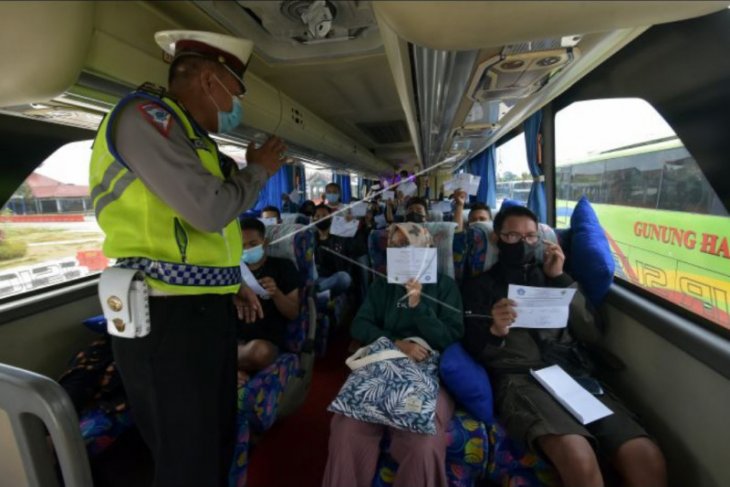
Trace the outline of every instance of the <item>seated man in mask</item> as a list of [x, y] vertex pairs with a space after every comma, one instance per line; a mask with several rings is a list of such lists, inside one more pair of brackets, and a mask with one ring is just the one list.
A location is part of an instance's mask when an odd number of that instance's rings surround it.
[[423, 198], [414, 196], [414, 197], [409, 198], [406, 204], [405, 222], [422, 223], [428, 221], [428, 215], [427, 211], [428, 207], [428, 202]]
[[249, 315], [240, 304], [236, 304], [240, 321], [238, 325], [237, 335], [239, 343], [238, 354], [239, 379], [264, 368], [275, 360], [280, 350], [286, 346], [286, 328], [289, 321], [295, 319], [299, 313], [299, 289], [301, 285], [299, 274], [293, 263], [287, 259], [265, 256], [265, 225], [256, 218], [246, 218], [241, 221], [243, 247], [242, 266], [247, 266], [251, 273], [268, 295], [260, 298], [264, 316], [251, 322], [244, 322], [243, 317]]
[[598, 384], [589, 377], [593, 368], [590, 358], [578, 342], [595, 343], [600, 339], [601, 330], [597, 318], [579, 290], [571, 303], [568, 327], [552, 329], [509, 328], [520, 311], [507, 297], [509, 284], [563, 288], [573, 285], [573, 280], [563, 272], [564, 254], [558, 245], [545, 241], [544, 264], [540, 265], [535, 258], [539, 240], [537, 218], [528, 208], [514, 205], [501, 211], [495, 216], [494, 227], [499, 254], [497, 263], [488, 271], [475, 278], [465, 280], [462, 286], [465, 315], [464, 347], [474, 358], [488, 369], [495, 388], [495, 404], [498, 416], [510, 435], [525, 441], [534, 450], [543, 452], [557, 469], [564, 487], [594, 487], [605, 485], [596, 452], [607, 455], [627, 486], [666, 487], [665, 461], [660, 450], [627, 409], [612, 394], [596, 395], [614, 414], [583, 426], [530, 376], [530, 371], [558, 363], [568, 374]]
[[351, 273], [352, 269], [351, 260], [364, 253], [367, 250], [358, 248], [361, 244], [361, 239], [340, 237], [329, 233], [332, 222], [332, 209], [326, 205], [320, 205], [316, 207], [313, 219], [317, 228], [317, 235], [315, 241], [315, 260], [318, 276], [316, 283], [316, 292], [330, 291], [330, 296], [334, 297], [347, 291], [352, 283]]
[[[453, 220], [457, 225], [456, 232], [462, 232], [464, 229], [464, 225], [463, 212], [468, 196], [466, 192], [462, 190], [457, 190], [453, 196], [454, 207]], [[470, 205], [470, 211], [468, 217], [468, 223], [479, 222], [487, 222], [492, 221], [492, 217], [491, 208], [486, 204], [478, 202], [475, 202]]]

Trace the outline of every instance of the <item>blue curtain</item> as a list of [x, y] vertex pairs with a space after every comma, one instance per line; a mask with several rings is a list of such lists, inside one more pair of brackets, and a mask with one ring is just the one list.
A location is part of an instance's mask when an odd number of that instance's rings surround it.
[[538, 162], [538, 136], [542, 118], [542, 111], [538, 111], [526, 120], [523, 125], [525, 137], [528, 167], [533, 178], [533, 183], [528, 198], [527, 207], [537, 215], [539, 221], [543, 223], [547, 223], [547, 212], [545, 191], [542, 179], [542, 169]]
[[285, 165], [267, 181], [267, 183], [261, 191], [258, 200], [253, 209], [259, 211], [265, 207], [271, 205], [281, 209], [281, 195], [284, 193], [290, 193], [293, 189], [292, 183], [293, 179], [293, 167], [290, 165]]
[[475, 175], [481, 177], [477, 195], [471, 197], [471, 201], [485, 203], [495, 210], [496, 202], [496, 147], [492, 145], [470, 160], [467, 165], [469, 174]]
[[333, 173], [333, 181], [339, 185], [341, 189], [341, 196], [340, 201], [346, 204], [350, 203], [351, 199], [351, 192], [350, 177], [349, 175], [345, 175]]

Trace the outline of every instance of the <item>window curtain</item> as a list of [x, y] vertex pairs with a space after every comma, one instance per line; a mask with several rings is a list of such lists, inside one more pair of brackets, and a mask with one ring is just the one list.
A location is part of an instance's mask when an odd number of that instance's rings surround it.
[[265, 207], [271, 205], [281, 209], [281, 197], [283, 193], [290, 193], [293, 189], [293, 174], [294, 168], [290, 165], [284, 165], [280, 170], [271, 177], [259, 194], [259, 198], [254, 207], [254, 210], [260, 211]]
[[537, 216], [539, 221], [543, 223], [547, 223], [547, 217], [546, 198], [541, 165], [541, 149], [539, 137], [539, 132], [542, 119], [542, 111], [537, 111], [523, 123], [526, 145], [526, 149], [529, 171], [533, 177], [533, 181], [528, 198], [527, 205]]
[[471, 196], [470, 201], [475, 202], [485, 203], [495, 210], [496, 204], [496, 145], [492, 145], [470, 160], [467, 165], [469, 174], [481, 177], [478, 189], [477, 196]]
[[339, 185], [341, 190], [341, 194], [340, 201], [346, 204], [350, 203], [351, 199], [351, 192], [350, 177], [349, 175], [339, 174], [333, 173], [333, 181]]

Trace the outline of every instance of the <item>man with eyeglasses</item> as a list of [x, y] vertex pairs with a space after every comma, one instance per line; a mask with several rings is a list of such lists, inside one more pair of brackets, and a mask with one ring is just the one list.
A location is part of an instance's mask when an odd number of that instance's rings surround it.
[[[630, 413], [612, 394], [603, 392], [598, 382], [590, 377], [596, 369], [582, 344], [595, 344], [601, 338], [601, 328], [597, 316], [578, 289], [571, 304], [568, 327], [556, 329], [510, 328], [519, 312], [514, 301], [507, 299], [509, 284], [545, 287], [576, 287], [572, 279], [563, 272], [564, 255], [560, 246], [541, 239], [537, 218], [528, 208], [513, 206], [499, 211], [494, 220], [494, 240], [488, 244], [498, 246], [498, 261], [491, 269], [475, 278], [465, 280], [462, 289], [465, 318], [464, 348], [489, 371], [495, 392], [495, 404], [498, 417], [510, 435], [523, 441], [534, 450], [544, 453], [556, 468], [565, 487], [600, 487], [604, 484], [596, 450], [609, 457], [626, 484], [659, 487], [666, 485], [665, 463], [661, 451]], [[557, 363], [572, 376], [593, 388], [592, 392], [613, 411], [612, 415], [583, 426], [531, 377], [529, 369], [539, 369]], [[542, 263], [537, 259], [542, 248], [543, 252]]]
[[242, 253], [241, 234], [237, 216], [252, 207], [265, 183], [283, 165], [285, 148], [281, 140], [272, 136], [260, 147], [249, 145], [246, 155], [248, 166], [240, 171], [232, 160], [222, 154], [209, 134], [232, 132], [242, 119], [241, 99], [247, 91], [243, 79], [253, 47], [249, 40], [214, 33], [193, 31], [163, 31], [154, 37], [169, 59], [168, 90], [146, 84], [122, 99], [102, 122], [94, 142], [90, 171], [90, 182], [97, 221], [105, 234], [104, 255], [116, 259], [116, 266], [142, 272], [149, 289], [150, 334], [140, 338], [112, 337], [112, 349], [129, 401], [134, 420], [153, 456], [155, 466], [154, 487], [225, 486], [233, 457], [236, 405], [236, 314], [233, 301], [238, 298], [248, 323], [264, 316], [256, 294], [241, 284], [240, 262]]

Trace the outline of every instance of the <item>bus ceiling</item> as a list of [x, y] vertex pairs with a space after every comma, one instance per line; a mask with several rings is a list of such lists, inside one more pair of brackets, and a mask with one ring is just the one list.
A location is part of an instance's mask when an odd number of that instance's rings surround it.
[[[229, 33], [254, 39], [257, 46], [246, 77], [250, 95], [244, 100], [245, 125], [237, 135], [245, 143], [276, 132], [310, 159], [322, 160], [336, 169], [353, 169], [368, 175], [382, 175], [398, 168], [432, 167], [442, 163], [442, 169], [453, 167], [487, 147], [644, 31], [646, 26], [699, 16], [725, 8], [727, 2], [672, 2], [671, 10], [659, 2], [492, 2], [330, 1], [314, 3], [305, 1], [261, 2], [243, 1], [233, 2], [0, 2], [0, 40], [15, 53], [0, 60], [0, 108], [13, 115], [32, 116], [30, 104], [54, 102], [54, 110], [78, 110], [98, 115], [118, 98], [118, 94], [83, 87], [84, 76], [105, 80], [129, 90], [145, 81], [166, 84], [166, 67], [151, 36], [157, 30], [183, 28]], [[77, 116], [84, 124], [94, 117]]]

